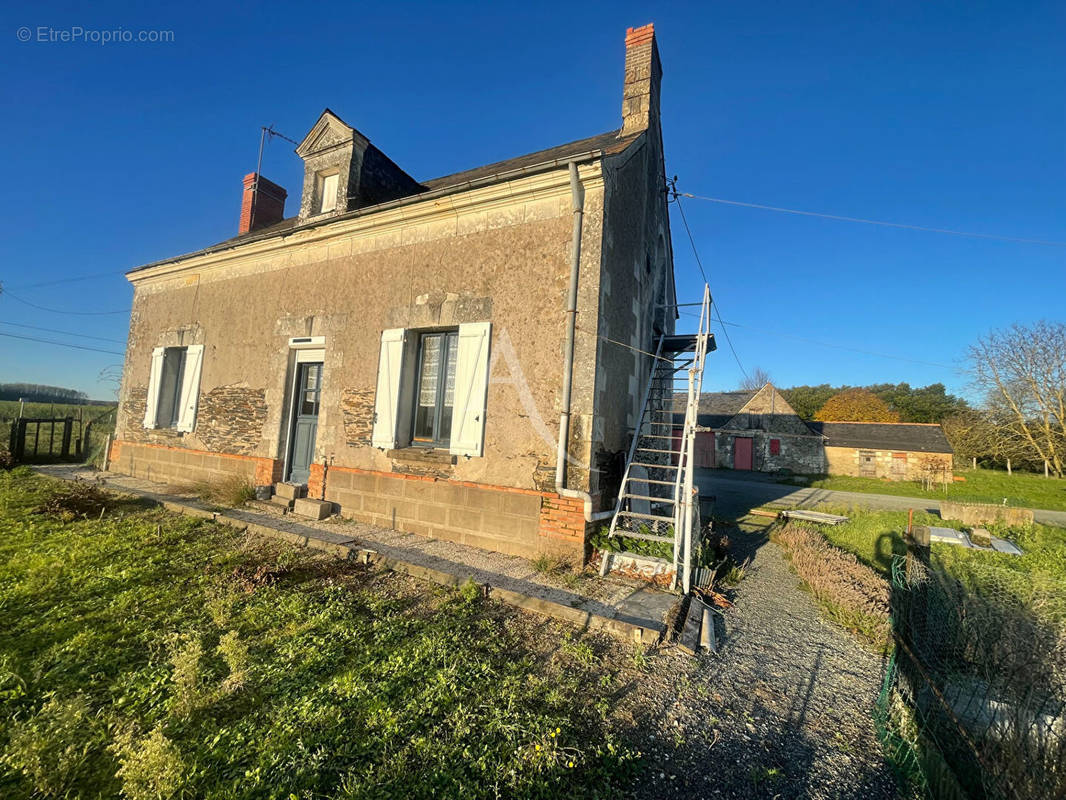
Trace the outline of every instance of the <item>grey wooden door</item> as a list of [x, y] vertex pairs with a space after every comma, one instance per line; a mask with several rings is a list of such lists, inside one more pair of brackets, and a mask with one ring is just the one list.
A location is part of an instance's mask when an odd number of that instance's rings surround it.
[[302, 363], [297, 365], [294, 404], [294, 416], [289, 473], [287, 479], [290, 483], [307, 484], [310, 474], [310, 466], [313, 459], [320, 400], [322, 363]]

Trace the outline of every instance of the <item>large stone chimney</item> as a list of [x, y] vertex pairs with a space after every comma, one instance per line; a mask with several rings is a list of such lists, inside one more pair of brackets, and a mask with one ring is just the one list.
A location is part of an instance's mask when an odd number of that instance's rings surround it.
[[637, 28], [628, 28], [626, 35], [626, 49], [623, 102], [623, 124], [620, 136], [628, 136], [647, 129], [659, 121], [660, 89], [662, 69], [655, 39], [653, 23]]
[[287, 194], [285, 189], [255, 173], [250, 173], [243, 178], [244, 187], [239, 225], [239, 234], [244, 234], [276, 224], [284, 219], [284, 207]]

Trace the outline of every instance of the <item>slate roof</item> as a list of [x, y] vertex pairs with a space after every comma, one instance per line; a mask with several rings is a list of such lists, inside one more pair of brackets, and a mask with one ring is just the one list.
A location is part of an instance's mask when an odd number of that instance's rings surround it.
[[[704, 393], [700, 395], [697, 423], [700, 427], [720, 428], [740, 411], [756, 394], [758, 390], [743, 390], [743, 391]], [[674, 401], [675, 422], [683, 421], [686, 399], [685, 395], [677, 394]]]
[[936, 424], [893, 423], [829, 422], [812, 421], [807, 424], [814, 430], [827, 438], [826, 447], [851, 447], [865, 449], [894, 450], [904, 452], [954, 453], [940, 425]]
[[[449, 193], [463, 191], [472, 181], [483, 181], [488, 184], [493, 183], [492, 178], [498, 177], [501, 181], [512, 177], [509, 173], [558, 161], [563, 162], [576, 156], [595, 151], [602, 151], [605, 156], [622, 152], [640, 136], [642, 131], [620, 139], [620, 128], [611, 131], [520, 156], [422, 182], [425, 191], [411, 195], [376, 206], [369, 206], [332, 217], [307, 223], [308, 228], [375, 212], [379, 207], [418, 202], [427, 192]], [[293, 216], [271, 226], [233, 237], [200, 250], [150, 263], [130, 270], [127, 274], [191, 257], [222, 251], [244, 243], [271, 238], [296, 228], [298, 224], [298, 216]]]

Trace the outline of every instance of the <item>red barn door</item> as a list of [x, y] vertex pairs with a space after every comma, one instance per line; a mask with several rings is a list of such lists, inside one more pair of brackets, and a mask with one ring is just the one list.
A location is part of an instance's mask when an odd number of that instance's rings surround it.
[[741, 470], [751, 470], [753, 465], [752, 438], [748, 437], [736, 437], [734, 440], [734, 469]]

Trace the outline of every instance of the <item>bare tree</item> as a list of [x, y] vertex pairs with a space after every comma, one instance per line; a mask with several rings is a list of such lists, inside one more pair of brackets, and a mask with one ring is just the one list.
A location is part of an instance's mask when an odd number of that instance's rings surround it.
[[766, 384], [772, 382], [770, 374], [760, 366], [755, 366], [747, 375], [741, 383], [739, 388], [743, 390], [756, 390], [760, 389]]
[[1038, 463], [1046, 461], [1056, 476], [1061, 478], [1066, 468], [1066, 324], [1041, 321], [1028, 326], [1016, 324], [1006, 330], [992, 332], [970, 348], [969, 355], [974, 382], [987, 399], [988, 417], [994, 428], [1000, 449], [1007, 452], [1023, 452], [1028, 459]]

